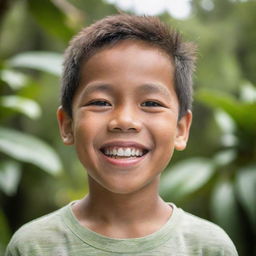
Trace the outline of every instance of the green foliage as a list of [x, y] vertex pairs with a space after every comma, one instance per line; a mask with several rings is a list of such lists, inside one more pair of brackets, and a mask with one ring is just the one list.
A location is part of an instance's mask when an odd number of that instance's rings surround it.
[[2, 69], [1, 72], [1, 80], [11, 87], [11, 89], [16, 90], [20, 89], [25, 86], [26, 86], [28, 78], [27, 76], [22, 73], [13, 70], [7, 69]]
[[241, 129], [245, 132], [247, 132], [252, 135], [256, 135], [256, 128], [255, 130], [256, 124], [256, 102], [249, 103], [245, 102], [240, 102], [230, 95], [224, 93], [211, 91], [200, 91], [197, 95], [197, 99], [202, 102], [206, 103], [207, 105], [212, 107], [221, 109], [227, 113], [233, 120], [239, 129]]
[[9, 96], [6, 96], [0, 97], [0, 104], [2, 107], [4, 111], [5, 107], [6, 109], [10, 109], [18, 112], [27, 116], [32, 119], [37, 119], [41, 114], [41, 110], [38, 104], [34, 101], [30, 99], [19, 96], [13, 95]]
[[[38, 167], [47, 173], [55, 176], [61, 173], [62, 169], [62, 164], [57, 154], [54, 149], [42, 140], [25, 132], [12, 129], [8, 127], [9, 120], [15, 120], [20, 115], [25, 116], [31, 119], [39, 119], [42, 113], [40, 105], [35, 100], [19, 95], [20, 92], [29, 85], [30, 78], [25, 74], [16, 71], [10, 68], [31, 68], [36, 70], [48, 72], [58, 76], [60, 73], [62, 57], [56, 53], [32, 52], [17, 55], [6, 61], [4, 63], [0, 69], [0, 85], [9, 93], [0, 97], [0, 110], [2, 114], [0, 119], [7, 127], [0, 127], [0, 152], [2, 153], [0, 167], [0, 191], [12, 198], [17, 192], [19, 184], [21, 180], [22, 172], [22, 162], [30, 163]], [[6, 245], [9, 240], [11, 232], [8, 221], [3, 212], [0, 208], [0, 224], [1, 228], [0, 235], [0, 253], [3, 252]], [[8, 88], [11, 88], [11, 95]]]
[[[246, 84], [245, 88], [241, 87], [240, 96], [240, 100], [237, 100], [233, 97], [224, 94], [218, 93], [202, 91], [197, 94], [197, 99], [218, 110], [217, 114], [222, 112], [222, 119], [216, 118], [224, 133], [225, 137], [234, 138], [228, 144], [226, 139], [221, 141], [223, 148], [232, 148], [232, 155], [229, 161], [225, 162], [222, 168], [219, 169], [218, 178], [219, 182], [215, 186], [212, 197], [212, 209], [214, 220], [227, 230], [236, 243], [239, 244], [241, 251], [245, 243], [243, 233], [239, 226], [243, 223], [241, 210], [239, 212], [240, 206], [247, 214], [251, 227], [251, 237], [256, 233], [255, 224], [255, 204], [256, 184], [255, 180], [256, 174], [256, 128], [256, 118], [255, 114], [256, 108], [256, 89], [250, 85], [250, 96], [247, 92], [249, 87]], [[243, 251], [247, 250], [244, 247]]]
[[28, 68], [46, 72], [50, 73], [57, 76], [60, 76], [61, 72], [61, 67], [63, 59], [61, 54], [49, 52], [44, 52], [40, 51], [42, 52], [28, 52], [19, 54], [15, 56], [8, 60], [7, 65], [11, 67], [12, 68]]
[[5, 160], [7, 161], [2, 161], [0, 165], [0, 190], [2, 190], [5, 194], [10, 196], [15, 194], [17, 190], [18, 185], [20, 181], [21, 175], [21, 166], [15, 161], [9, 160]]
[[227, 181], [223, 180], [216, 183], [212, 193], [211, 204], [211, 210], [214, 220], [226, 230], [232, 238], [236, 241], [241, 238], [241, 231], [239, 223], [240, 223], [239, 219], [238, 206], [236, 200], [235, 193], [233, 185], [231, 181]]
[[30, 12], [37, 21], [38, 23], [46, 32], [51, 34], [63, 40], [68, 41], [74, 33], [74, 32], [70, 27], [66, 25], [67, 23], [67, 19], [66, 15], [62, 12], [50, 1], [39, 1], [29, 0], [28, 3], [29, 10]]
[[176, 201], [181, 199], [193, 193], [199, 189], [207, 183], [214, 173], [214, 164], [207, 159], [201, 158], [192, 158], [190, 159], [184, 160], [173, 166], [170, 170], [166, 170], [166, 174], [162, 176], [161, 188], [160, 192], [163, 197], [167, 199], [172, 201]]
[[42, 141], [33, 136], [16, 131], [9, 128], [7, 129], [0, 127], [0, 150], [6, 154], [17, 160], [31, 163], [36, 165], [45, 171], [51, 174], [55, 175], [59, 173], [61, 169], [61, 164], [56, 154], [52, 148], [47, 145]]

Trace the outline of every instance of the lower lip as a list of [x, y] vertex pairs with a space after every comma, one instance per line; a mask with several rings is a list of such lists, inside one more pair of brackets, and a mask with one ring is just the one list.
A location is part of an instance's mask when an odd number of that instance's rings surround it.
[[105, 155], [101, 152], [100, 152], [104, 159], [109, 163], [116, 166], [121, 167], [132, 167], [145, 159], [145, 158], [148, 153], [147, 153], [140, 157], [132, 158], [115, 158], [109, 157]]

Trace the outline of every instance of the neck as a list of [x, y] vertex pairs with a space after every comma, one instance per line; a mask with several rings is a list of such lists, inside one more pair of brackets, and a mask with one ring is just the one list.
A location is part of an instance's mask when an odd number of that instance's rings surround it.
[[[90, 191], [89, 195], [74, 205], [73, 210], [76, 216], [82, 225], [90, 228], [91, 229], [104, 235], [115, 237], [135, 237], [149, 234], [157, 230], [166, 223], [171, 214], [171, 209], [161, 198], [158, 194], [158, 185], [159, 181], [153, 186], [147, 187], [135, 192], [127, 194], [120, 194], [114, 193], [103, 188], [90, 179], [89, 184]], [[102, 229], [102, 227], [109, 227], [118, 227], [122, 228], [122, 234], [116, 230], [114, 232]], [[141, 229], [137, 227], [141, 225]], [[136, 232], [134, 229], [136, 226]], [[141, 232], [142, 229], [145, 232]], [[123, 232], [125, 230], [128, 232]]]
[[[150, 186], [150, 188], [144, 188], [138, 191], [132, 193], [126, 194], [120, 194], [111, 192], [99, 186], [95, 186], [95, 184], [92, 185], [94, 186], [90, 186], [90, 192], [86, 199], [87, 210], [91, 211], [95, 214], [100, 215], [109, 221], [113, 220], [117, 221], [120, 219], [121, 222], [125, 221], [126, 223], [136, 221], [151, 215], [154, 216], [156, 209], [157, 211], [163, 202], [158, 193], [158, 186], [155, 186], [153, 190]], [[105, 211], [99, 211], [103, 209]]]

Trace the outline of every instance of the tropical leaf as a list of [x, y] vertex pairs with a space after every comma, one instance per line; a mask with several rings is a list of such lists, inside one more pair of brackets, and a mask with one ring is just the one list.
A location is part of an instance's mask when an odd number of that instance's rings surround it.
[[21, 176], [21, 171], [20, 166], [17, 162], [13, 161], [2, 161], [0, 164], [0, 190], [1, 190], [6, 194], [10, 196], [14, 195], [16, 192]]
[[180, 162], [168, 170], [166, 170], [166, 173], [161, 177], [160, 194], [167, 200], [179, 200], [184, 197], [194, 192], [199, 189], [209, 181], [212, 176], [214, 172], [214, 167], [213, 163], [209, 160], [204, 158], [191, 158], [191, 159]]
[[32, 119], [37, 119], [41, 114], [41, 109], [39, 105], [33, 100], [24, 97], [18, 96], [13, 96], [15, 95], [11, 96], [4, 96], [0, 97], [0, 105], [4, 107], [5, 108], [11, 109], [18, 112], [23, 114], [27, 116]]
[[52, 52], [27, 52], [16, 55], [8, 60], [7, 64], [11, 67], [28, 68], [37, 70], [50, 73], [54, 75], [59, 76], [61, 75], [62, 67], [63, 56], [60, 54]]
[[228, 149], [228, 150], [219, 151], [213, 158], [213, 160], [217, 167], [218, 166], [224, 166], [229, 164], [237, 157], [237, 153], [236, 151], [232, 149]]
[[241, 87], [240, 93], [240, 97], [243, 102], [249, 102], [251, 103], [256, 102], [256, 89], [250, 82], [246, 81]]
[[28, 77], [22, 73], [16, 71], [5, 69], [3, 70], [1, 70], [0, 76], [2, 80], [8, 84], [12, 89], [16, 90], [20, 89], [25, 86], [26, 86], [28, 79]]
[[239, 225], [239, 216], [237, 202], [236, 202], [234, 189], [232, 183], [229, 181], [219, 181], [216, 185], [213, 191], [211, 201], [211, 211], [214, 222], [220, 225], [230, 235], [233, 240], [239, 241], [241, 232]]
[[234, 133], [235, 129], [235, 124], [233, 120], [226, 112], [219, 110], [220, 111], [215, 111], [215, 119], [217, 122], [219, 126], [223, 132], [224, 133], [226, 133], [231, 134], [229, 133]]
[[7, 129], [0, 126], [0, 150], [6, 154], [20, 161], [28, 162], [34, 164], [42, 169], [48, 173], [54, 175], [59, 174], [62, 168], [59, 158], [53, 149], [45, 143], [37, 138], [33, 136], [16, 131], [11, 129]]
[[65, 41], [66, 43], [73, 36], [74, 32], [71, 28], [67, 26], [67, 18], [63, 12], [54, 5], [52, 1], [45, 1], [44, 0], [43, 5], [41, 1], [28, 0], [28, 5], [31, 13], [42, 28], [49, 33]]
[[256, 110], [256, 102], [250, 103], [239, 102], [230, 95], [216, 91], [204, 90], [203, 89], [196, 93], [196, 99], [211, 107], [220, 109], [228, 114], [234, 121], [237, 125], [237, 127], [252, 134], [256, 134], [256, 114], [255, 116]]

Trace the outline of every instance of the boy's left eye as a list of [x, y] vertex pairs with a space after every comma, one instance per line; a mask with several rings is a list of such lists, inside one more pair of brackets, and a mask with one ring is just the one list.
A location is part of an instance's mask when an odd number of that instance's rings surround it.
[[159, 103], [155, 101], [145, 101], [147, 102], [143, 102], [141, 105], [141, 106], [146, 107], [161, 107], [163, 106]]

